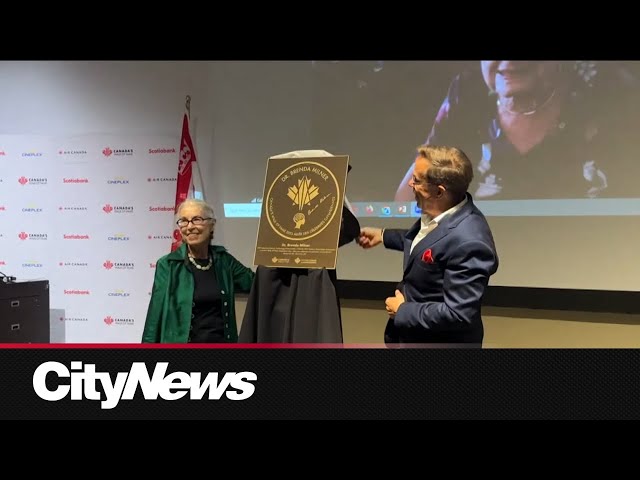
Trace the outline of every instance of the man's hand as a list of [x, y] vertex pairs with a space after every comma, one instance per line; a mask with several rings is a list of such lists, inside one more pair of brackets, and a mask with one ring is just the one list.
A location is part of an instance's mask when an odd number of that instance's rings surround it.
[[388, 297], [385, 302], [387, 312], [388, 312], [391, 317], [395, 317], [395, 316], [400, 305], [406, 301], [403, 295], [400, 291], [396, 289], [394, 297]]
[[360, 230], [360, 235], [357, 240], [357, 242], [362, 248], [366, 249], [374, 247], [383, 242], [382, 233], [382, 229], [369, 227], [365, 227]]

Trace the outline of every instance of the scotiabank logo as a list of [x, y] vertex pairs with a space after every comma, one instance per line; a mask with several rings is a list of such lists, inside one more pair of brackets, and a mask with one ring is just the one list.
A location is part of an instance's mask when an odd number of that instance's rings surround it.
[[113, 213], [133, 213], [135, 207], [131, 206], [113, 206], [110, 204], [105, 204], [102, 208], [103, 211], [108, 214]]
[[6, 207], [4, 205], [0, 205], [0, 211], [6, 211]]
[[89, 240], [90, 236], [87, 234], [63, 234], [63, 239], [68, 240]]
[[176, 149], [174, 148], [161, 148], [151, 149], [151, 147], [148, 151], [149, 154], [161, 154], [176, 153]]
[[4, 261], [0, 261], [0, 266], [6, 266], [6, 262]]
[[174, 212], [175, 208], [176, 207], [168, 206], [150, 206], [149, 209], [150, 212]]
[[69, 290], [65, 289], [64, 291], [64, 295], [90, 295], [90, 291], [86, 290]]
[[0, 150], [0, 156], [6, 156], [6, 152], [4, 150]]
[[66, 184], [85, 184], [89, 183], [89, 179], [87, 178], [63, 178], [63, 183]]
[[[147, 365], [143, 362], [133, 362], [128, 372], [117, 372], [113, 378], [111, 372], [96, 372], [96, 364], [84, 364], [80, 361], [70, 361], [70, 368], [61, 362], [47, 361], [38, 366], [33, 373], [32, 382], [34, 391], [41, 399], [52, 402], [61, 400], [70, 395], [71, 400], [89, 400], [100, 401], [101, 409], [113, 409], [123, 400], [132, 400], [139, 388], [145, 399], [157, 401], [158, 397], [166, 401], [177, 400], [186, 396], [191, 400], [220, 400], [224, 394], [228, 399], [235, 401], [249, 399], [254, 393], [257, 374], [249, 371], [220, 373], [216, 372], [208, 372], [204, 378], [202, 372], [183, 372], [179, 371], [167, 373], [169, 362], [158, 362], [150, 376]], [[101, 384], [102, 393], [96, 389], [97, 383]]]

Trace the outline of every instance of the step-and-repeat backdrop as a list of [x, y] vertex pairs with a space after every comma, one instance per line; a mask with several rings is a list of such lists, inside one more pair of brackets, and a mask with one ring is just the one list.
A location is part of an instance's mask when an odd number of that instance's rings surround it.
[[136, 343], [140, 341], [157, 259], [171, 250], [179, 137], [164, 137], [84, 135], [74, 137], [0, 136], [0, 272], [17, 277], [18, 281], [45, 279], [50, 281], [50, 307], [59, 313], [55, 319], [63, 329], [65, 343]]

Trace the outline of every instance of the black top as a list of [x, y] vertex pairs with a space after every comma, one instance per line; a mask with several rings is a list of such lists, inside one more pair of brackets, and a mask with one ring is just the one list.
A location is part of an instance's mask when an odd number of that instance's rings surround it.
[[[196, 268], [187, 260], [189, 268], [193, 274], [195, 285], [193, 299], [191, 327], [189, 338], [189, 343], [221, 343], [225, 342], [224, 331], [224, 323], [222, 311], [222, 298], [219, 285], [217, 281], [214, 267], [204, 271]], [[199, 265], [204, 266], [208, 265], [208, 260], [194, 259]]]

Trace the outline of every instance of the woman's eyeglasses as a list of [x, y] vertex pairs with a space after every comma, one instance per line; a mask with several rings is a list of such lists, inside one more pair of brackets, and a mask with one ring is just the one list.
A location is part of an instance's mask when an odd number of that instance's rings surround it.
[[194, 217], [190, 220], [183, 218], [180, 219], [176, 222], [178, 226], [182, 228], [186, 227], [191, 223], [195, 226], [199, 226], [204, 224], [207, 221], [213, 219], [210, 217], [205, 218], [197, 216], [195, 217]]

